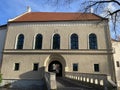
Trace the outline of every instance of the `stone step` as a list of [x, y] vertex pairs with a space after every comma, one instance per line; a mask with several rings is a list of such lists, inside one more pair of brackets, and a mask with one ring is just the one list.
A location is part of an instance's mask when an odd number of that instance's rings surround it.
[[78, 87], [80, 88], [76, 87], [60, 87], [62, 88], [57, 88], [57, 90], [95, 90], [93, 89], [82, 88]]

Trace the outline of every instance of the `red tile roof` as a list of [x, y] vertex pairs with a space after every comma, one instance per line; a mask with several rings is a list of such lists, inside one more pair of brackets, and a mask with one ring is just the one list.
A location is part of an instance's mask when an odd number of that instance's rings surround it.
[[120, 42], [120, 40], [112, 39], [111, 38], [111, 42]]
[[12, 21], [9, 22], [28, 22], [28, 21], [32, 22], [36, 21], [34, 22], [38, 21], [42, 21], [40, 22], [45, 21], [77, 21], [75, 20], [80, 21], [85, 21], [89, 20], [87, 21], [92, 20], [101, 20], [106, 18], [103, 18], [97, 15], [90, 13], [69, 13], [55, 12], [31, 12], [27, 13], [17, 18]]
[[6, 30], [7, 26], [6, 23], [5, 25], [1, 25], [0, 28], [0, 30]]

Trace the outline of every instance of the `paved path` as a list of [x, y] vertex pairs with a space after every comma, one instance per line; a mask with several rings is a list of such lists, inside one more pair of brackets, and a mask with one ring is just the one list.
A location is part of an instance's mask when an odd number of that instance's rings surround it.
[[57, 77], [57, 87], [58, 89], [56, 90], [97, 90], [99, 89], [95, 89], [92, 87], [84, 85], [76, 81], [67, 79], [68, 78], [61, 77]]

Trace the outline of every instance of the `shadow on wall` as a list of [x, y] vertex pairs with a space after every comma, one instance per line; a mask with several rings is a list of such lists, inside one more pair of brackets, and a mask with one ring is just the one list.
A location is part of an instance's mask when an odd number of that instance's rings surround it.
[[35, 71], [35, 70], [30, 71], [22, 74], [18, 77], [21, 79], [42, 79], [44, 77], [45, 67], [40, 67], [39, 69]]
[[19, 79], [8, 79], [10, 80], [6, 79], [8, 80], [3, 80], [3, 82], [1, 83], [3, 83], [5, 88], [24, 88], [25, 90], [25, 88], [29, 90], [39, 90], [37, 89], [42, 90], [47, 90], [45, 88], [45, 84], [44, 80], [43, 76], [44, 78], [45, 67], [42, 67], [37, 70], [39, 71], [31, 71], [24, 73], [19, 76], [21, 78]]

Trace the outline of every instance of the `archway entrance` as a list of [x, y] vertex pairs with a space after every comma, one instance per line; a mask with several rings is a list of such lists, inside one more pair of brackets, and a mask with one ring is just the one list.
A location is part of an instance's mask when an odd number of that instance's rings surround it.
[[49, 70], [47, 71], [52, 72], [56, 73], [56, 76], [62, 76], [62, 64], [58, 61], [53, 61], [49, 64], [48, 69]]

